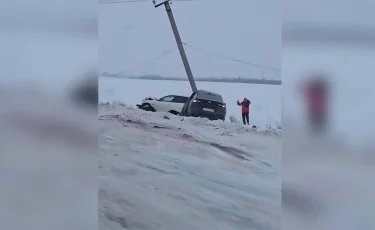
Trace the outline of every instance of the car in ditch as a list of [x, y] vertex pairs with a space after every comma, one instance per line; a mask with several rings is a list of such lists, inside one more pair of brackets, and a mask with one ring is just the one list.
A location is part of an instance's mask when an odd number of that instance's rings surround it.
[[205, 90], [199, 90], [194, 92], [185, 103], [181, 111], [181, 116], [194, 117], [203, 117], [207, 118], [211, 120], [217, 120], [219, 119], [224, 121], [226, 116], [227, 109], [226, 108], [226, 104], [220, 94], [215, 93]]
[[143, 100], [142, 104], [138, 104], [137, 107], [144, 110], [148, 111], [157, 112], [169, 112], [175, 115], [180, 115], [181, 110], [185, 103], [185, 102], [190, 98], [186, 96], [174, 95], [168, 95], [159, 99], [151, 97], [148, 97]]

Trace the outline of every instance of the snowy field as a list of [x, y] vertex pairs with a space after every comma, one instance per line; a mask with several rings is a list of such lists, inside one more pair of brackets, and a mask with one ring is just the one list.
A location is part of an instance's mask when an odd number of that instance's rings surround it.
[[[281, 86], [232, 83], [204, 82], [197, 82], [198, 89], [204, 89], [222, 94], [224, 100], [227, 104], [227, 119], [229, 122], [229, 116], [235, 116], [237, 120], [241, 120], [241, 109], [237, 106], [236, 101], [247, 97], [252, 103], [250, 108], [251, 112], [250, 116], [252, 124], [260, 128], [260, 130], [265, 130], [267, 127], [276, 128], [281, 125]], [[168, 81], [146, 80], [122, 79], [99, 77], [99, 102], [120, 102], [134, 106], [142, 101], [142, 99], [148, 96], [157, 97], [161, 97], [171, 94], [191, 96], [191, 89], [188, 81]]]
[[[100, 229], [175, 230], [202, 230], [279, 229], [280, 223], [281, 186], [279, 177], [281, 168], [281, 145], [280, 136], [267, 133], [255, 132], [251, 128], [226, 122], [195, 118], [183, 118], [167, 113], [155, 113], [143, 111], [133, 107], [102, 105], [99, 108], [99, 117], [101, 130], [99, 143], [100, 153], [99, 169], [100, 177], [99, 181], [100, 219]], [[118, 81], [116, 91], [117, 95], [121, 95], [119, 83], [128, 81]], [[134, 95], [141, 97], [142, 93], [138, 92]], [[124, 86], [124, 91], [129, 90], [129, 86]], [[155, 89], [156, 96], [161, 96]], [[123, 93], [124, 97], [131, 94]], [[118, 99], [114, 97], [106, 100]]]

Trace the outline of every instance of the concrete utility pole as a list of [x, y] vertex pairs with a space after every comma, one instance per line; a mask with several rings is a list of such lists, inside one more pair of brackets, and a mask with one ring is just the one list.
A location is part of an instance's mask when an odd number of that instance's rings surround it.
[[185, 69], [187, 75], [193, 92], [197, 92], [197, 87], [191, 70], [181, 39], [180, 35], [179, 34], [177, 26], [172, 12], [170, 4], [170, 0], [169, 0], [156, 4], [154, 0], [153, 2], [155, 4], [155, 8], [160, 7], [158, 6], [164, 5], [170, 22], [173, 32], [176, 41], [181, 57], [182, 61], [184, 65]]

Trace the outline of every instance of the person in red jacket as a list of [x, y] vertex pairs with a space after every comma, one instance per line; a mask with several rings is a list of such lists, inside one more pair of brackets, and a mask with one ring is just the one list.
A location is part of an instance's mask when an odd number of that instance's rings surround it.
[[241, 102], [237, 101], [237, 105], [240, 106], [241, 106], [242, 110], [242, 116], [243, 124], [246, 125], [246, 124], [249, 125], [249, 111], [250, 111], [249, 107], [251, 103], [247, 98], [243, 98], [245, 99]]

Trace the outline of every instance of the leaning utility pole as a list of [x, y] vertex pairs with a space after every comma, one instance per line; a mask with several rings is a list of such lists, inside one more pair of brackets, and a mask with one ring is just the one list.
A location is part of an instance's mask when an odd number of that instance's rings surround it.
[[197, 92], [197, 87], [191, 70], [181, 39], [171, 8], [170, 3], [171, 0], [167, 0], [163, 2], [156, 5], [154, 0], [155, 8], [160, 7], [158, 6], [164, 5], [170, 22], [174, 35], [177, 44], [185, 69], [189, 81], [193, 92]]

